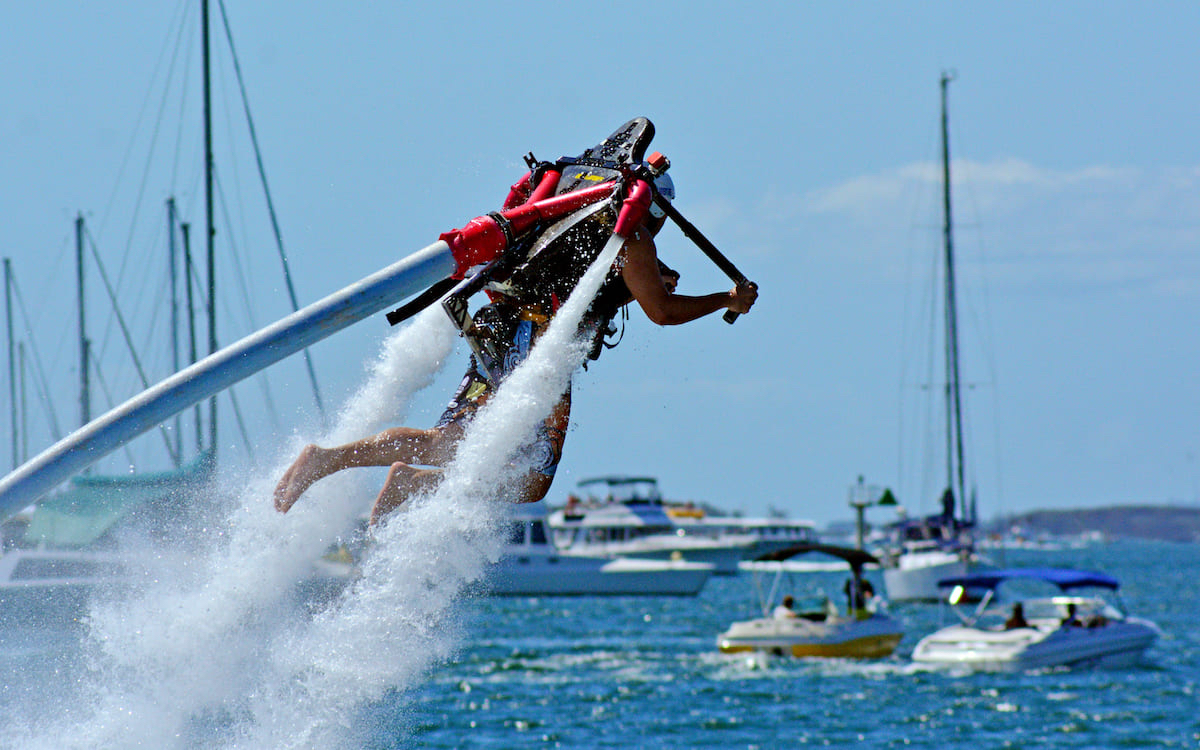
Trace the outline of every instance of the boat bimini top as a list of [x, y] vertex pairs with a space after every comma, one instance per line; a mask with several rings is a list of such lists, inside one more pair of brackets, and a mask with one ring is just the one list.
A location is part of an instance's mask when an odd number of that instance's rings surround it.
[[1119, 588], [1119, 582], [1113, 577], [1097, 572], [1060, 568], [1017, 568], [983, 572], [939, 580], [938, 586], [942, 588], [958, 587], [995, 590], [1004, 582], [1011, 579], [1028, 579], [1045, 581], [1055, 585], [1064, 592], [1074, 588], [1087, 587], [1095, 587], [1115, 590]]

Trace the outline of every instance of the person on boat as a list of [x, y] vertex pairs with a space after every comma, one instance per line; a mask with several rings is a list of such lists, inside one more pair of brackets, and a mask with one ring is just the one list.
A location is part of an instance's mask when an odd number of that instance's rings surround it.
[[866, 619], [873, 614], [875, 607], [875, 596], [872, 584], [867, 579], [852, 578], [846, 580], [843, 589], [847, 597], [848, 611], [857, 619]]
[[[466, 375], [440, 420], [431, 428], [394, 427], [366, 438], [335, 447], [306, 446], [280, 479], [273, 495], [276, 510], [285, 514], [313, 483], [334, 473], [353, 467], [387, 466], [391, 467], [371, 512], [372, 526], [414, 493], [432, 488], [440, 476], [441, 468], [451, 460], [470, 420], [508, 374], [527, 357], [532, 344], [547, 325], [569, 289], [562, 289], [561, 277], [538, 272], [518, 276], [513, 299], [504, 296], [477, 311], [474, 323], [502, 344], [498, 377], [472, 354]], [[610, 321], [633, 300], [651, 321], [659, 325], [680, 325], [725, 309], [740, 314], [749, 313], [758, 296], [754, 284], [739, 284], [729, 291], [697, 296], [674, 294], [679, 274], [659, 262], [654, 238], [666, 222], [666, 213], [653, 204], [642, 223], [631, 232], [588, 313], [595, 339], [591, 359], [597, 357]], [[528, 453], [532, 466], [513, 495], [516, 502], [537, 502], [547, 494], [559, 462], [570, 417], [570, 386], [539, 428]], [[669, 201], [674, 199], [674, 187], [665, 173], [654, 180], [660, 195]]]
[[1005, 629], [1009, 630], [1029, 627], [1029, 623], [1025, 619], [1023, 611], [1023, 604], [1019, 602], [1014, 603], [1010, 617], [1005, 621]]
[[1074, 602], [1069, 602], [1066, 606], [1066, 615], [1060, 624], [1065, 627], [1082, 627], [1082, 622], [1078, 619], [1076, 605]]
[[790, 595], [785, 595], [780, 604], [775, 607], [772, 614], [774, 619], [786, 619], [799, 617], [794, 609], [794, 598]]

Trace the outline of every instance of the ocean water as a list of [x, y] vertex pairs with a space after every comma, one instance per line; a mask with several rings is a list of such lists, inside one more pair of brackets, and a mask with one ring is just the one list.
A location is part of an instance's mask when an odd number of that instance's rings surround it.
[[[753, 616], [754, 596], [751, 574], [712, 579], [697, 598], [476, 599], [464, 608], [466, 642], [452, 660], [435, 668], [421, 686], [378, 702], [363, 713], [364, 747], [414, 747], [773, 748], [807, 746], [948, 748], [1069, 748], [1200, 747], [1200, 545], [1118, 541], [1077, 551], [1006, 553], [1008, 565], [1071, 565], [1109, 571], [1125, 583], [1120, 596], [1130, 611], [1155, 621], [1165, 632], [1140, 666], [1116, 670], [1053, 670], [1020, 674], [973, 674], [915, 667], [909, 658], [917, 639], [937, 628], [943, 613], [937, 605], [915, 604], [891, 607], [906, 625], [906, 635], [895, 656], [876, 661], [757, 658], [717, 653], [714, 639], [733, 620]], [[836, 596], [845, 574], [813, 573], [804, 582]]]
[[[1200, 545], [1121, 541], [1066, 552], [1008, 552], [1006, 564], [1071, 565], [1108, 571], [1124, 582], [1121, 598], [1129, 611], [1154, 620], [1165, 632], [1140, 666], [1108, 670], [1052, 670], [1019, 674], [973, 674], [914, 667], [908, 658], [917, 639], [937, 627], [943, 614], [937, 605], [892, 606], [908, 630], [896, 655], [866, 662], [724, 655], [715, 649], [715, 637], [732, 620], [753, 615], [752, 575], [713, 578], [698, 597], [457, 598], [431, 639], [439, 654], [417, 655], [418, 671], [397, 673], [395, 684], [370, 697], [339, 704], [341, 728], [333, 745], [316, 736], [308, 747], [415, 748], [694, 748], [868, 747], [1075, 748], [1200, 748], [1200, 633], [1195, 624], [1200, 598]], [[90, 669], [85, 628], [41, 626], [0, 631], [1, 705], [8, 725], [0, 746], [53, 746], [52, 730], [23, 731], [68, 706], [101, 699], [82, 689]], [[94, 747], [270, 747], [244, 725], [254, 717], [230, 715], [228, 702], [187, 717], [167, 739], [111, 736]], [[345, 636], [346, 661], [353, 663], [358, 648], [405, 659], [402, 618], [376, 614], [379, 624]], [[808, 573], [804, 584], [837, 594], [844, 574]], [[398, 643], [378, 643], [384, 629], [394, 629]], [[257, 676], [230, 674], [225, 678], [254, 684]], [[413, 640], [411, 648], [431, 649], [430, 642]], [[353, 683], [357, 677], [350, 670], [339, 678]]]

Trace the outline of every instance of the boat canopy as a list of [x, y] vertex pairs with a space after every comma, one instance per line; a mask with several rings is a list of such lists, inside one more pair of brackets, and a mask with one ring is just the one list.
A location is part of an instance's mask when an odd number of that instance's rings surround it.
[[814, 552], [825, 554], [844, 560], [849, 563], [852, 569], [859, 571], [867, 564], [879, 564], [878, 559], [869, 553], [858, 549], [841, 547], [816, 543], [801, 543], [784, 549], [768, 553], [756, 558], [756, 562], [774, 562], [783, 561], [799, 555]]
[[965, 576], [943, 579], [938, 582], [939, 587], [949, 588], [960, 585], [967, 588], [976, 588], [995, 589], [1004, 581], [1016, 578], [1042, 580], [1054, 584], [1064, 591], [1080, 587], [1098, 587], [1116, 590], [1119, 586], [1119, 582], [1110, 576], [1097, 572], [1058, 568], [1017, 568], [982, 572]]
[[612, 475], [583, 479], [576, 484], [582, 488], [598, 485], [603, 485], [607, 487], [607, 493], [611, 499], [617, 499], [616, 495], [620, 491], [622, 495], [620, 499], [624, 502], [662, 504], [662, 497], [655, 477], [641, 476], [620, 476]]

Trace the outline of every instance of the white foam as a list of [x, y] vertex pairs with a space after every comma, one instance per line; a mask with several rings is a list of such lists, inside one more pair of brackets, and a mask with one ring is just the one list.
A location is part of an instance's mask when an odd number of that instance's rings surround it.
[[[478, 578], [499, 555], [503, 487], [522, 472], [518, 452], [560, 397], [586, 353], [586, 343], [576, 340], [577, 325], [621, 245], [616, 239], [608, 245], [528, 357], [473, 420], [436, 492], [414, 500], [377, 530], [362, 566], [362, 577], [340, 604], [309, 619], [300, 616], [288, 597], [330, 542], [350, 526], [379, 488], [364, 485], [359, 472], [344, 472], [316, 483], [286, 517], [274, 512], [271, 501], [273, 486], [287, 462], [265, 475], [245, 477], [238, 507], [219, 529], [211, 529], [210, 547], [183, 570], [164, 576], [132, 599], [97, 609], [90, 620], [91, 672], [81, 681], [80, 700], [40, 728], [16, 727], [1, 742], [27, 748], [234, 746], [264, 748], [339, 746], [349, 737], [356, 709], [394, 689], [409, 689], [461, 644], [455, 605], [467, 584]], [[324, 443], [340, 443], [372, 433], [403, 414], [412, 395], [430, 382], [454, 346], [454, 332], [439, 309], [431, 307], [389, 339], [366, 384], [346, 405]], [[297, 440], [288, 452], [289, 460], [302, 442]]]

